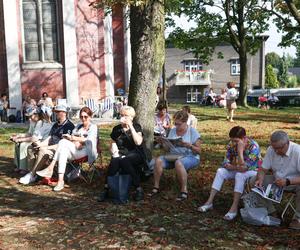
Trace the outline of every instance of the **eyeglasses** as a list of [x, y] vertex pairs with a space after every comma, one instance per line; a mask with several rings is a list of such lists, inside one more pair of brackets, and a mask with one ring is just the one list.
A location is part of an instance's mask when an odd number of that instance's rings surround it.
[[90, 116], [80, 116], [80, 119], [86, 119]]

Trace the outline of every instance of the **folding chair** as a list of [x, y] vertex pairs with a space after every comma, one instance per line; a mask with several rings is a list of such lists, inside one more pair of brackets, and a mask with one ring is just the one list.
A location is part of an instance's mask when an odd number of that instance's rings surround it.
[[95, 100], [93, 99], [88, 99], [86, 100], [85, 100], [84, 104], [89, 108], [90, 108], [93, 113], [96, 117], [99, 117], [99, 107]]
[[[85, 156], [81, 158], [74, 160], [69, 161], [68, 163], [72, 168], [73, 169], [80, 169], [80, 175], [79, 177], [84, 180], [87, 184], [91, 184], [96, 173], [99, 171], [99, 167], [96, 166], [95, 163], [98, 158], [100, 161], [100, 165], [101, 167], [103, 163], [102, 152], [100, 145], [100, 140], [98, 137], [97, 144], [97, 150], [98, 156], [96, 160], [93, 163], [89, 164], [88, 169], [86, 170], [83, 169], [83, 164], [88, 162], [88, 156]], [[83, 173], [87, 173], [88, 174], [83, 174]]]
[[293, 205], [293, 204], [295, 201], [296, 196], [296, 192], [294, 191], [289, 191], [285, 190], [284, 193], [288, 193], [290, 196], [287, 203], [286, 204], [284, 209], [281, 215], [282, 221], [284, 218], [284, 216], [289, 208], [291, 208], [295, 214], [296, 210], [294, 206]]
[[99, 105], [100, 113], [102, 118], [104, 114], [109, 111], [113, 111], [114, 107], [114, 100], [110, 97], [104, 97], [106, 98], [102, 99]]

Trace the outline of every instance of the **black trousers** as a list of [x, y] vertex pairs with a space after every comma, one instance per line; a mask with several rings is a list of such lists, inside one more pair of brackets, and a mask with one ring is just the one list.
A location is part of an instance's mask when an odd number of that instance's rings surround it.
[[[141, 167], [144, 162], [144, 160], [140, 154], [138, 152], [134, 151], [135, 152], [130, 152], [124, 157], [125, 156], [122, 157], [112, 158], [108, 169], [107, 176], [113, 176], [117, 174], [118, 172], [121, 174], [129, 174], [132, 178], [132, 182], [134, 187], [139, 187], [140, 185], [140, 175], [142, 170]], [[107, 179], [106, 182], [107, 184]]]

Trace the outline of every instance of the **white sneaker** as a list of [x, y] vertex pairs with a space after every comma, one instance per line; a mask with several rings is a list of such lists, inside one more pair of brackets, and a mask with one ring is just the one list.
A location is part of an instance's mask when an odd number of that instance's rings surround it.
[[35, 181], [37, 177], [35, 176], [30, 172], [28, 173], [24, 176], [19, 179], [19, 183], [26, 185], [27, 185], [34, 182]]
[[62, 183], [58, 183], [53, 189], [53, 191], [58, 192], [62, 190], [63, 188], [64, 190], [64, 182], [60, 182]]

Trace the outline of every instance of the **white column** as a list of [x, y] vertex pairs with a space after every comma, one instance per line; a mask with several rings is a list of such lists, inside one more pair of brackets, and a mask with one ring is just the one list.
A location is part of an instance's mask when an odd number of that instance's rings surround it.
[[5, 32], [6, 55], [7, 63], [8, 85], [10, 107], [14, 107], [18, 110], [21, 110], [22, 102], [21, 77], [19, 55], [20, 55], [19, 46], [18, 34], [19, 34], [20, 27], [17, 22], [18, 18], [17, 17], [17, 9], [16, 2], [18, 1], [12, 0], [4, 0], [3, 3], [4, 22]]
[[125, 9], [124, 7], [123, 13], [124, 19], [123, 17], [124, 29], [124, 64], [125, 70], [124, 68], [125, 76], [125, 90], [129, 90], [130, 77], [132, 65], [131, 62], [131, 49], [130, 36], [130, 32], [129, 15], [129, 9], [127, 6]]
[[105, 55], [104, 57], [105, 61], [105, 65], [106, 85], [106, 97], [110, 97], [114, 98], [114, 70], [113, 49], [113, 35], [112, 22], [112, 18], [111, 14], [107, 14], [104, 20], [104, 51]]
[[74, 0], [62, 0], [63, 23], [64, 51], [65, 71], [66, 91], [66, 95], [67, 101], [69, 106], [74, 107], [79, 106], [79, 90], [78, 81], [79, 77], [78, 72], [77, 47], [76, 36], [76, 24], [75, 7]]

